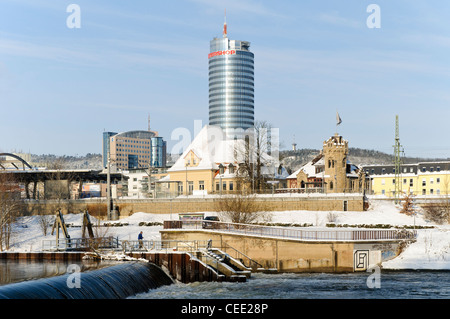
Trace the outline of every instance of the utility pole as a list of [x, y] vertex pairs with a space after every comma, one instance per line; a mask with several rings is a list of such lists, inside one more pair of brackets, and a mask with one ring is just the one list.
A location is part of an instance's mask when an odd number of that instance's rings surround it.
[[111, 194], [110, 187], [111, 189], [110, 174], [110, 151], [109, 142], [108, 144], [108, 149], [107, 168], [107, 189], [106, 187], [107, 195], [107, 219], [110, 220], [112, 219], [111, 214]]
[[394, 159], [395, 189], [394, 191], [395, 203], [398, 204], [400, 200], [400, 196], [402, 191], [401, 176], [401, 167], [402, 163], [401, 154], [403, 151], [402, 147], [400, 143], [399, 132], [399, 118], [397, 114], [396, 116], [395, 131], [395, 143], [393, 147], [394, 147]]

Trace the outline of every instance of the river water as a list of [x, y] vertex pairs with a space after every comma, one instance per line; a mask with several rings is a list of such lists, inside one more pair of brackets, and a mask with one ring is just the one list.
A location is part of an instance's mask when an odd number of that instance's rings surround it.
[[[178, 283], [153, 289], [148, 292], [136, 295], [130, 298], [137, 299], [337, 299], [450, 299], [450, 271], [401, 271], [381, 270], [378, 274], [366, 272], [340, 274], [318, 273], [290, 274], [272, 274], [254, 273], [245, 283], [227, 282], [197, 282], [186, 284]], [[0, 261], [0, 286], [16, 282], [66, 274], [68, 263], [42, 262], [28, 262]], [[79, 263], [80, 271], [87, 271], [114, 265], [118, 262], [104, 262], [99, 263], [83, 261]]]
[[161, 287], [146, 293], [139, 294], [133, 297], [139, 299], [228, 299], [355, 299], [450, 299], [450, 271], [388, 271], [382, 270], [376, 279], [374, 273], [368, 273], [330, 274], [326, 273], [304, 274], [266, 274], [256, 273], [244, 283], [220, 282], [198, 282], [187, 284], [179, 283]]
[[69, 262], [65, 261], [49, 261], [19, 260], [0, 260], [0, 286], [18, 282], [62, 275], [66, 274], [68, 270], [68, 266], [74, 264], [78, 265], [80, 271], [85, 271], [97, 269], [117, 264], [117, 262], [112, 262], [104, 261], [100, 262], [87, 260], [79, 261], [73, 261]]

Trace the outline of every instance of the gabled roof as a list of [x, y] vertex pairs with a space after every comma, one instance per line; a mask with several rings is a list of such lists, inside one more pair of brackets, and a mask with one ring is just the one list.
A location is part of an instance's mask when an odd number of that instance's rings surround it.
[[[196, 166], [188, 166], [187, 170], [191, 170], [218, 169], [220, 164], [228, 165], [231, 163], [235, 164], [244, 162], [245, 141], [241, 139], [225, 139], [221, 128], [217, 126], [206, 125], [202, 129], [174, 164], [168, 171], [175, 171], [186, 170], [185, 161], [187, 154], [192, 151], [200, 160]], [[263, 154], [262, 157], [265, 162], [271, 161], [273, 159], [267, 154]]]

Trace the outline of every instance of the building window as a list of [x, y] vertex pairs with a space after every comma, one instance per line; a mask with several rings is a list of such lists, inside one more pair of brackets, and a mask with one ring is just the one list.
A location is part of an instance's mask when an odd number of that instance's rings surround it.
[[385, 179], [382, 179], [381, 181], [381, 185], [385, 185]]
[[407, 183], [407, 179], [403, 179], [403, 184], [406, 185]]
[[440, 189], [437, 189], [436, 192], [437, 195], [440, 195]]
[[204, 181], [199, 181], [199, 190], [204, 190]]
[[436, 171], [439, 172], [440, 171], [440, 167], [438, 166], [437, 165]]
[[383, 188], [382, 193], [382, 195], [385, 195], [385, 190]]
[[385, 174], [385, 168], [382, 168], [382, 174]]
[[235, 169], [233, 165], [231, 163], [229, 166], [229, 172], [230, 174], [234, 174], [234, 169]]
[[226, 182], [223, 182], [222, 189], [225, 190], [227, 189], [227, 187], [226, 184], [227, 186]]
[[219, 191], [220, 189], [220, 184], [218, 183], [216, 183], [216, 191]]
[[434, 182], [434, 178], [430, 178], [430, 184], [433, 184]]
[[422, 167], [422, 172], [426, 172], [426, 167]]
[[423, 179], [422, 182], [422, 186], [426, 186], [426, 179]]
[[410, 184], [409, 184], [411, 188], [413, 185], [413, 179], [410, 179]]
[[436, 183], [439, 184], [440, 182], [440, 178], [436, 178]]
[[232, 191], [233, 191], [233, 182], [230, 182], [229, 185], [229, 190]]
[[426, 195], [426, 189], [422, 189], [422, 195]]
[[395, 185], [396, 184], [396, 180], [394, 179], [392, 179], [392, 184]]
[[434, 191], [433, 189], [430, 189], [430, 195], [433, 195]]

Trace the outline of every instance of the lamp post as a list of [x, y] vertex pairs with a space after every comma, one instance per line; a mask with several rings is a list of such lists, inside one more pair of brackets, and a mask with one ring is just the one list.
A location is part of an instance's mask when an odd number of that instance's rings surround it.
[[109, 142], [108, 144], [108, 148], [107, 169], [107, 185], [106, 189], [107, 193], [107, 219], [110, 220], [111, 220], [111, 207], [110, 200], [111, 202], [111, 197], [110, 186], [111, 188], [110, 181], [110, 151]]

